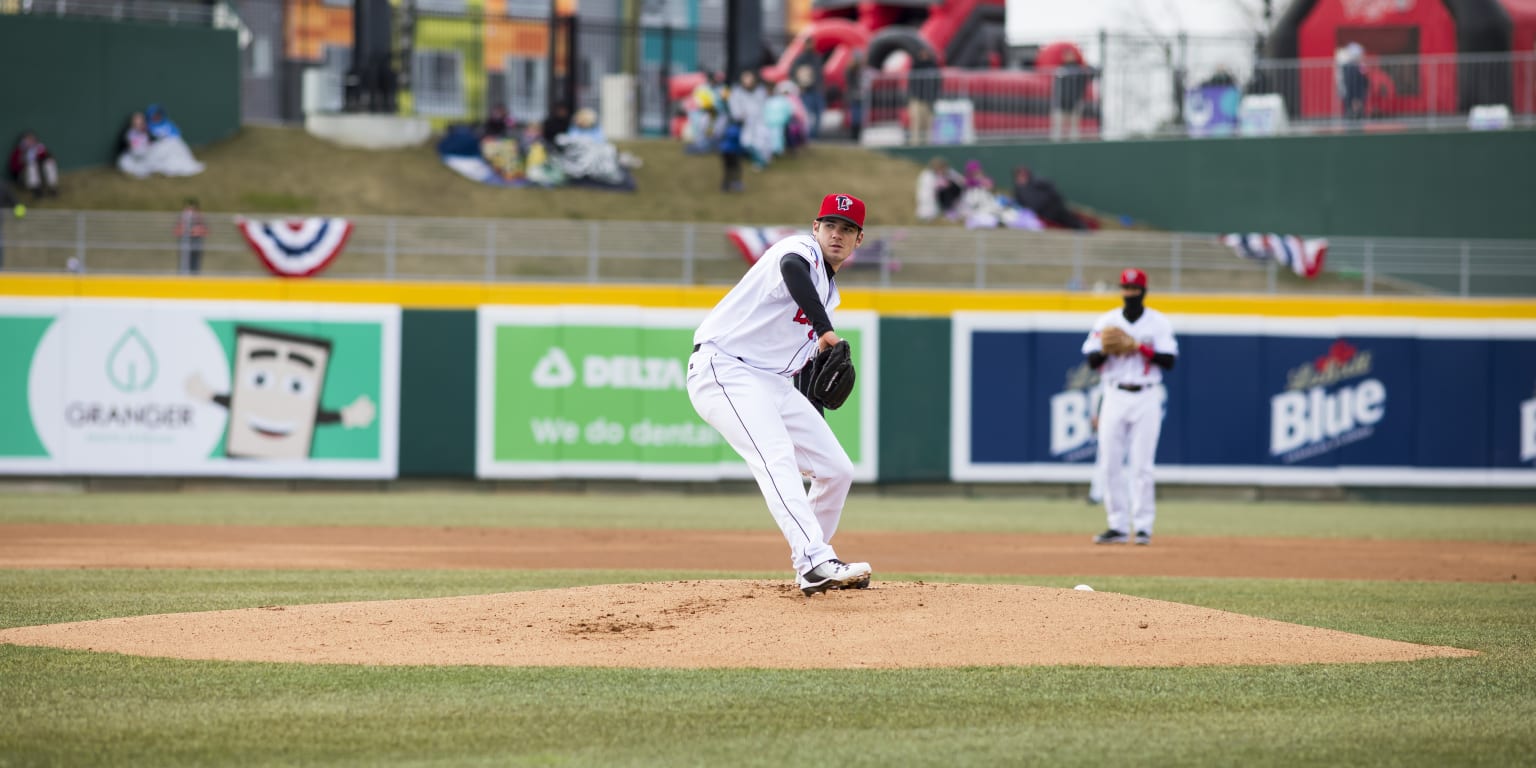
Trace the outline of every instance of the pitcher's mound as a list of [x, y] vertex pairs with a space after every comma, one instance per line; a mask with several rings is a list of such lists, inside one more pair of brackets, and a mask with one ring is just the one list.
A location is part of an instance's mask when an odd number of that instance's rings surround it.
[[1027, 586], [877, 582], [874, 588], [803, 597], [789, 582], [719, 580], [610, 585], [451, 598], [308, 605], [125, 618], [0, 630], [0, 642], [175, 658], [349, 664], [660, 667], [869, 668], [1050, 665], [1169, 666], [1379, 662], [1476, 655], [1473, 651], [1384, 640], [1186, 605], [1114, 594]]

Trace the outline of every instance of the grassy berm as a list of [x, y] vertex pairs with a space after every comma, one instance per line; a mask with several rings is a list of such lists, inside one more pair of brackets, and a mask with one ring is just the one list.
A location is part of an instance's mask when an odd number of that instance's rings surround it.
[[717, 222], [793, 222], [812, 218], [820, 196], [835, 191], [852, 193], [867, 200], [870, 226], [914, 224], [913, 186], [919, 169], [914, 163], [850, 145], [820, 144], [778, 161], [762, 172], [747, 170], [745, 194], [720, 194], [721, 162], [717, 155], [687, 155], [675, 140], [642, 140], [619, 143], [620, 149], [642, 159], [643, 166], [635, 170], [638, 191], [630, 193], [584, 188], [493, 188], [459, 177], [440, 162], [433, 142], [415, 148], [377, 151], [342, 148], [295, 128], [247, 126], [233, 139], [195, 149], [209, 170], [193, 178], [134, 180], [109, 167], [66, 173], [60, 198], [43, 200], [44, 208], [177, 211], [186, 197], [196, 196], [207, 211], [298, 214], [368, 215]]

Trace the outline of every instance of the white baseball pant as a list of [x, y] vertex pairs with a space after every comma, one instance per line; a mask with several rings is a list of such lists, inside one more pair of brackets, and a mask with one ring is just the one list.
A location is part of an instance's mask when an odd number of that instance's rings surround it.
[[[689, 398], [699, 415], [716, 429], [749, 466], [771, 513], [790, 546], [792, 565], [800, 575], [837, 556], [829, 542], [835, 532], [852, 482], [853, 464], [824, 419], [786, 377], [752, 367], [708, 344], [690, 357], [687, 384]], [[812, 478], [808, 494], [802, 475]]]
[[1105, 468], [1105, 501], [1109, 528], [1127, 533], [1141, 532], [1152, 533], [1155, 517], [1154, 461], [1163, 415], [1159, 384], [1131, 393], [1114, 386], [1107, 388], [1100, 416], [1099, 435], [1099, 459]]

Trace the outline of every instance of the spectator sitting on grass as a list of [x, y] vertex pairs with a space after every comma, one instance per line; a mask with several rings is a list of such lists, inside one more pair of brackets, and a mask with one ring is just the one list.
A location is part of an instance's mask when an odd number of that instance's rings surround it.
[[190, 176], [200, 174], [206, 167], [198, 161], [182, 137], [179, 127], [171, 121], [162, 107], [154, 103], [145, 110], [146, 126], [153, 143], [150, 154], [150, 163], [152, 172], [168, 176]]
[[58, 171], [56, 162], [46, 146], [37, 136], [35, 132], [27, 131], [21, 135], [10, 157], [10, 172], [16, 182], [31, 192], [34, 200], [45, 195], [58, 196]]

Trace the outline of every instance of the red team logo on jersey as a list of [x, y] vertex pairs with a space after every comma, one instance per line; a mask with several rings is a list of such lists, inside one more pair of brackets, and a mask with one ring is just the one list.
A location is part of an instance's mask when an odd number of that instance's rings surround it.
[[[812, 325], [812, 321], [806, 316], [803, 309], [798, 309], [793, 319], [794, 322], [800, 324], [809, 326]], [[815, 334], [814, 329], [808, 330], [808, 339], [815, 339]]]

